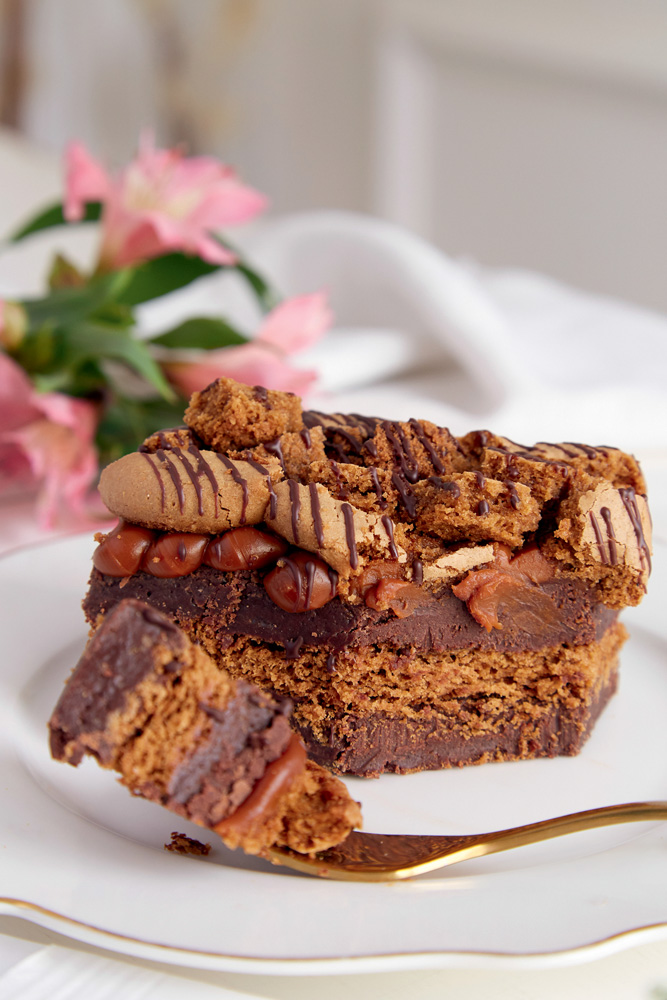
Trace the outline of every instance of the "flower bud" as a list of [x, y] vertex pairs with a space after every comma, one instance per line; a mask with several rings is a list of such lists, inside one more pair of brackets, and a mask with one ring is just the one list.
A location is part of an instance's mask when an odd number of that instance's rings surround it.
[[25, 309], [18, 303], [0, 299], [0, 346], [11, 353], [21, 345], [28, 328], [28, 319]]

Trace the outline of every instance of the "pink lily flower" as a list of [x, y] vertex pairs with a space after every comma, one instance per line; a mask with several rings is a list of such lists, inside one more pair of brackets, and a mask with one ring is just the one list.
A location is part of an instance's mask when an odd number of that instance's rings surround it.
[[320, 340], [333, 321], [333, 315], [327, 304], [325, 293], [319, 292], [285, 300], [271, 311], [264, 319], [252, 341], [241, 346], [203, 352], [201, 360], [194, 362], [171, 362], [163, 364], [166, 375], [181, 394], [188, 397], [195, 391], [200, 390], [219, 377], [230, 377], [243, 383], [305, 395], [317, 379], [317, 371], [294, 368], [285, 360], [287, 354], [303, 350]]
[[104, 204], [102, 219], [102, 239], [98, 270], [107, 271], [124, 268], [167, 253], [177, 251], [199, 256], [211, 264], [232, 264], [236, 257], [212, 237], [211, 233], [221, 228], [246, 222], [263, 210], [267, 203], [264, 196], [241, 183], [232, 169], [210, 157], [185, 157], [181, 151], [156, 149], [150, 136], [144, 136], [137, 157], [118, 176], [108, 174], [102, 164], [89, 154], [81, 143], [71, 143], [66, 152], [66, 182], [65, 217], [72, 221], [82, 217], [84, 203], [89, 200], [101, 200]]
[[12, 360], [0, 352], [0, 490], [16, 485], [37, 485], [39, 489], [37, 501], [38, 518], [41, 528], [53, 528], [59, 516], [85, 516], [85, 501], [97, 475], [98, 465], [97, 453], [93, 443], [97, 420], [96, 409], [92, 403], [58, 393], [37, 394], [24, 371]]
[[66, 220], [73, 222], [83, 218], [86, 202], [105, 201], [111, 191], [111, 178], [101, 163], [91, 155], [81, 141], [72, 141], [65, 149], [65, 197], [63, 213]]
[[332, 325], [334, 317], [327, 301], [326, 292], [319, 292], [292, 297], [283, 301], [268, 313], [262, 322], [256, 334], [256, 339], [267, 345], [272, 345], [280, 351], [286, 353], [293, 353], [304, 350], [317, 342]]
[[317, 378], [317, 371], [298, 369], [291, 366], [265, 345], [249, 343], [244, 345], [207, 352], [206, 359], [199, 362], [174, 362], [163, 365], [168, 378], [183, 396], [188, 397], [194, 392], [202, 389], [220, 377], [228, 377], [250, 385], [260, 385], [269, 389], [276, 389], [301, 395], [306, 394]]

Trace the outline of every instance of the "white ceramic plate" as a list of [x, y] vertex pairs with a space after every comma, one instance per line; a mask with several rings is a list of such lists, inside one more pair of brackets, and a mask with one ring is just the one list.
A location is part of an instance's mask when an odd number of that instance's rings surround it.
[[[276, 868], [216, 846], [206, 860], [180, 856], [162, 850], [174, 830], [203, 839], [202, 832], [157, 806], [133, 798], [90, 759], [75, 769], [49, 759], [46, 723], [64, 681], [85, 643], [86, 630], [80, 609], [94, 544], [87, 536], [21, 551], [0, 561], [0, 616], [3, 640], [0, 668], [0, 912], [16, 914], [76, 939], [135, 956], [208, 969], [293, 974], [521, 963], [565, 963], [667, 934], [667, 824], [643, 824], [590, 832], [468, 863], [403, 884], [329, 883]], [[633, 635], [623, 654], [622, 685], [580, 756], [348, 782], [353, 795], [362, 801], [367, 831], [462, 834], [497, 829], [613, 802], [667, 798], [667, 587], [659, 551], [650, 595], [641, 607], [625, 614]]]

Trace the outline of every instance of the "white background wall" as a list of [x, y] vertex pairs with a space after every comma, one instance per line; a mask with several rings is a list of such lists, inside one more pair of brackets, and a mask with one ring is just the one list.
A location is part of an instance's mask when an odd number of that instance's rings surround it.
[[486, 265], [539, 269], [574, 284], [667, 310], [667, 4], [660, 0], [21, 0], [24, 17], [25, 86], [21, 108], [21, 128], [40, 144], [56, 149], [75, 134], [118, 163], [131, 153], [141, 126], [155, 124], [162, 142], [185, 141], [193, 151], [215, 152], [236, 165], [248, 180], [269, 194], [276, 212], [327, 206], [372, 211], [407, 224], [454, 254], [471, 256]]

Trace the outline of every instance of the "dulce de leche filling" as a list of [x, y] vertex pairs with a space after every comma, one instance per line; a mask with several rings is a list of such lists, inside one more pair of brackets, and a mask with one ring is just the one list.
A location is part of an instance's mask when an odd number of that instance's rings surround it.
[[471, 571], [461, 582], [452, 588], [454, 595], [467, 603], [468, 609], [475, 619], [488, 631], [503, 628], [499, 617], [501, 613], [509, 616], [515, 625], [525, 631], [556, 622], [557, 609], [539, 585], [553, 578], [553, 568], [536, 546], [529, 546], [513, 557], [507, 546], [497, 545], [493, 563], [485, 568]]
[[306, 749], [300, 738], [294, 734], [283, 754], [267, 766], [265, 773], [242, 804], [236, 809], [234, 813], [214, 826], [213, 830], [223, 838], [232, 837], [239, 840], [259, 831], [262, 825], [276, 809], [281, 798], [288, 792], [294, 781], [303, 770], [306, 762]]

